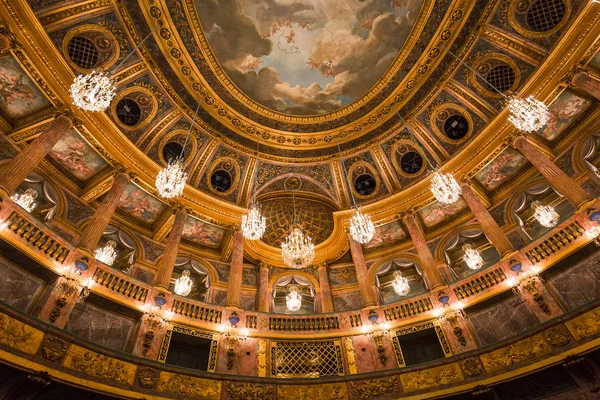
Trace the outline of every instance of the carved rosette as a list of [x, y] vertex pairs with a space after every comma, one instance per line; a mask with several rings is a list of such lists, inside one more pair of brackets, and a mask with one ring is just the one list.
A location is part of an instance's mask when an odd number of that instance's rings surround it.
[[45, 359], [56, 362], [60, 361], [66, 356], [68, 348], [67, 342], [66, 342], [61, 338], [53, 336], [47, 336], [43, 342], [41, 348], [41, 354]]
[[158, 382], [160, 374], [158, 370], [148, 367], [141, 367], [138, 371], [137, 377], [137, 381], [138, 385], [146, 389], [154, 389]]

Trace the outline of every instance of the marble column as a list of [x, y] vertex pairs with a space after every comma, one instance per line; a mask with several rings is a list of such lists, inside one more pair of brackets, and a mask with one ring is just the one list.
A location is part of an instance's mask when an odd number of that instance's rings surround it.
[[59, 116], [51, 123], [47, 129], [28, 145], [14, 158], [5, 165], [0, 173], [0, 193], [7, 196], [13, 193], [25, 179], [36, 167], [44, 158], [65, 133], [72, 127], [72, 120], [64, 114]]
[[168, 290], [178, 252], [179, 244], [182, 236], [183, 230], [187, 217], [186, 209], [182, 207], [177, 209], [173, 226], [169, 234], [167, 245], [158, 265], [158, 272], [156, 280], [156, 286]]
[[259, 281], [257, 297], [258, 311], [267, 313], [270, 312], [271, 296], [269, 289], [269, 268], [268, 263], [260, 262], [259, 267]]
[[504, 257], [515, 251], [510, 241], [502, 229], [493, 218], [484, 205], [480, 200], [474, 191], [468, 183], [462, 181], [461, 185], [463, 193], [463, 197], [475, 218], [478, 222], [486, 236], [502, 257]]
[[431, 290], [444, 286], [444, 283], [433, 256], [428, 246], [422, 229], [420, 225], [417, 221], [413, 213], [405, 213], [402, 219], [404, 224], [407, 229], [420, 260], [422, 271], [429, 285]]
[[334, 312], [334, 308], [330, 285], [327, 270], [327, 266], [325, 262], [323, 262], [318, 265], [317, 269], [318, 273], [320, 289], [321, 300], [322, 310], [323, 313], [329, 313]]
[[131, 176], [125, 171], [119, 171], [116, 175], [113, 184], [105, 196], [102, 202], [85, 228], [78, 242], [79, 249], [93, 256], [100, 240], [113, 215], [127, 184], [131, 181]]
[[367, 307], [371, 307], [378, 306], [373, 288], [369, 281], [368, 271], [366, 265], [361, 245], [357, 242], [348, 234], [348, 238], [350, 245], [350, 249], [355, 269], [359, 287], [364, 306]]
[[237, 228], [233, 236], [233, 247], [227, 291], [226, 306], [233, 308], [240, 308], [241, 300], [242, 274], [243, 272], [243, 262], [244, 240], [243, 233]]
[[572, 204], [578, 208], [582, 207], [586, 203], [591, 199], [584, 190], [572, 179], [555, 164], [549, 159], [524, 136], [520, 135], [513, 139], [512, 146], [521, 152], [559, 193], [569, 200]]
[[572, 81], [573, 85], [581, 89], [595, 97], [596, 99], [600, 99], [600, 77], [593, 76], [588, 72], [582, 71], [577, 73], [573, 76]]

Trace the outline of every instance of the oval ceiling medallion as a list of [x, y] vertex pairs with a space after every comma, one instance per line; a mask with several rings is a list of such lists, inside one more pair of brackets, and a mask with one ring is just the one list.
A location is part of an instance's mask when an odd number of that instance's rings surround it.
[[204, 31], [215, 55], [229, 77], [247, 96], [262, 105], [276, 111], [298, 115], [313, 115], [327, 113], [343, 107], [362, 97], [387, 71], [407, 39], [424, 0], [366, 2], [362, 0], [301, 0], [275, 3], [269, 0], [248, 0], [220, 2], [209, 0], [195, 0], [196, 8]]

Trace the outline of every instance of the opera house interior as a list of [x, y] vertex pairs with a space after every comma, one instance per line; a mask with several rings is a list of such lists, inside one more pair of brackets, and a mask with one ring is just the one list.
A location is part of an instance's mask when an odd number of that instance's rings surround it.
[[592, 400], [600, 396], [600, 0], [0, 0], [0, 400], [198, 399], [203, 400], [536, 400]]

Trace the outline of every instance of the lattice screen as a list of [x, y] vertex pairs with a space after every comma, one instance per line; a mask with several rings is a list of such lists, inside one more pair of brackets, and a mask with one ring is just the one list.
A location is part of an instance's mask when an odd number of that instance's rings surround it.
[[311, 377], [315, 378], [320, 377], [335, 376], [344, 374], [344, 370], [341, 352], [340, 342], [336, 340], [334, 341], [283, 342], [271, 342], [272, 371], [272, 376], [279, 377]]
[[565, 15], [566, 7], [562, 0], [538, 0], [533, 3], [527, 14], [527, 23], [532, 30], [539, 32], [545, 32], [551, 30], [561, 22]]

